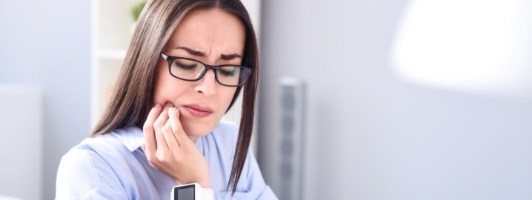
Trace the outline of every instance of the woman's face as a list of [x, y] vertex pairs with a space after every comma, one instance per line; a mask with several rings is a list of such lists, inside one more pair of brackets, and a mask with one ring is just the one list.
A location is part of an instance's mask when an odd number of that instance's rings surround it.
[[[208, 65], [221, 65], [226, 64], [241, 65], [245, 41], [245, 28], [236, 16], [217, 8], [211, 9], [198, 9], [189, 11], [174, 31], [163, 52], [169, 56], [190, 58]], [[170, 74], [168, 68], [168, 63], [160, 57], [157, 66], [156, 83], [155, 87], [154, 100], [156, 104], [163, 105], [168, 102], [174, 105], [180, 112], [180, 120], [184, 130], [194, 142], [200, 136], [208, 134], [219, 121], [227, 109], [237, 88], [220, 85], [215, 79], [214, 70], [208, 70], [200, 80], [192, 82], [177, 79]]]

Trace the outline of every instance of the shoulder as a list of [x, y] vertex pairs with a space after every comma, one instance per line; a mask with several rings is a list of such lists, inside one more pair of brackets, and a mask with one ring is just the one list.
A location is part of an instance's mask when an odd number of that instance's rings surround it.
[[119, 139], [116, 134], [125, 131], [125, 129], [118, 129], [108, 133], [94, 137], [84, 139], [81, 143], [73, 147], [65, 154], [61, 157], [61, 164], [65, 167], [69, 166], [78, 169], [82, 169], [90, 166], [98, 168], [101, 167], [111, 167], [115, 164], [122, 162], [129, 153], [128, 149], [123, 144]]
[[111, 132], [106, 134], [84, 139], [81, 143], [73, 147], [65, 156], [69, 158], [69, 154], [84, 154], [92, 157], [96, 156], [104, 158], [110, 158], [118, 156], [122, 154], [127, 150], [117, 137], [116, 138], [115, 132]]
[[84, 139], [81, 143], [73, 147], [66, 153], [61, 158], [59, 171], [89, 171], [95, 168], [102, 165], [107, 162], [111, 159], [120, 155], [118, 148], [119, 143], [110, 134], [105, 134], [92, 138], [88, 138]]
[[99, 157], [96, 152], [92, 150], [89, 146], [80, 144], [71, 149], [65, 154], [63, 155], [61, 159], [58, 173], [65, 172], [82, 171], [91, 172], [86, 170], [91, 168], [94, 166], [95, 160], [99, 160]]
[[90, 139], [88, 139], [70, 150], [63, 156], [60, 162], [57, 174], [56, 183], [56, 199], [76, 199], [82, 197], [85, 199], [101, 199], [105, 197], [107, 199], [126, 199], [128, 193], [124, 187], [124, 183], [117, 171], [109, 162], [102, 157], [101, 152], [91, 148], [91, 146], [87, 144]]
[[73, 196], [80, 195], [86, 195], [90, 194], [95, 195], [105, 194], [107, 196], [121, 196], [126, 193], [124, 185], [127, 181], [127, 164], [128, 156], [132, 156], [127, 149], [114, 134], [114, 131], [106, 134], [84, 139], [81, 143], [75, 146], [62, 156], [58, 169], [56, 183], [56, 192], [57, 197], [65, 197], [57, 199], [68, 199]]
[[70, 159], [81, 156], [82, 157], [92, 157], [96, 155], [101, 152], [106, 152], [111, 149], [115, 149], [118, 147], [119, 143], [110, 133], [102, 135], [96, 136], [97, 137], [86, 138], [78, 144], [70, 149], [63, 157], [63, 159]]
[[66, 197], [79, 194], [85, 194], [103, 184], [110, 178], [112, 179], [116, 177], [113, 171], [97, 150], [92, 144], [92, 138], [88, 138], [68, 151], [65, 155], [62, 156], [57, 173], [56, 192], [58, 197]]

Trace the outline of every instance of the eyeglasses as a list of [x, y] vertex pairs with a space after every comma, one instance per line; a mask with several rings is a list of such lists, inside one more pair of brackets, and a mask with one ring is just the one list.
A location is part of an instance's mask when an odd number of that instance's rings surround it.
[[163, 53], [161, 53], [162, 58], [168, 62], [169, 70], [170, 74], [174, 77], [181, 80], [188, 81], [197, 81], [201, 79], [206, 73], [211, 68], [215, 73], [215, 78], [218, 83], [224, 86], [233, 87], [238, 87], [243, 85], [252, 73], [253, 69], [245, 66], [231, 65], [230, 64], [226, 65], [213, 66], [205, 64], [199, 61], [192, 59], [180, 57], [169, 56]]

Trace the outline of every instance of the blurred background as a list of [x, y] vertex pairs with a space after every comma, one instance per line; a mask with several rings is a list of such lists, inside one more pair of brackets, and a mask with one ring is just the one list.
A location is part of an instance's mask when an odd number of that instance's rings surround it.
[[[257, 122], [252, 148], [257, 156], [264, 178], [280, 199], [337, 199], [400, 200], [445, 199], [468, 200], [532, 199], [532, 49], [532, 0], [373, 0], [332, 0], [328, 1], [306, 0], [244, 0], [260, 38], [261, 76]], [[50, 1], [24, 0], [0, 0], [0, 195], [0, 199], [54, 199], [55, 177], [61, 156], [88, 136], [106, 102], [125, 54], [141, 1], [132, 0]], [[239, 109], [234, 109], [224, 118], [239, 122]]]

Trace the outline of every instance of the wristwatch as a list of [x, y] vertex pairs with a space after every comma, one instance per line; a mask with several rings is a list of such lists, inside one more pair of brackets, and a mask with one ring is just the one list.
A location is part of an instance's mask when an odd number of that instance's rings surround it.
[[173, 187], [171, 195], [171, 200], [214, 200], [214, 194], [211, 188], [204, 188], [200, 185], [196, 183], [189, 183], [191, 184], [186, 184], [175, 186]]

